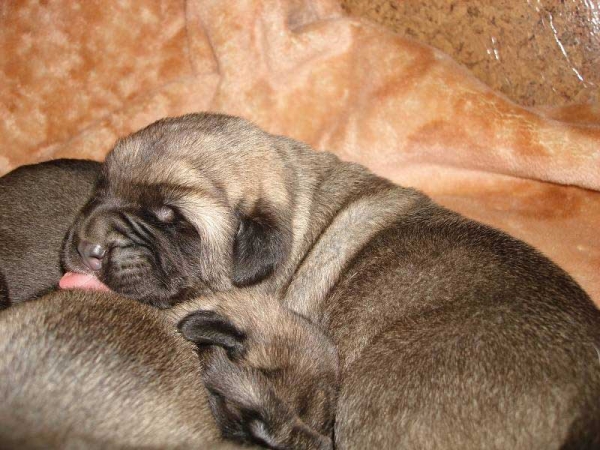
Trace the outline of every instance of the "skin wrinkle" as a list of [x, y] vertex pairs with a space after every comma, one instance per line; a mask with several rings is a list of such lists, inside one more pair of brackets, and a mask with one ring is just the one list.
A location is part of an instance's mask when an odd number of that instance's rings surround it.
[[[284, 304], [298, 313], [314, 321], [319, 321], [319, 317], [313, 314], [320, 315], [322, 301], [329, 296], [330, 289], [334, 286], [342, 270], [347, 257], [351, 257], [357, 252], [371, 239], [374, 234], [394, 221], [407, 211], [411, 205], [412, 199], [406, 197], [405, 193], [399, 194], [393, 191], [380, 193], [354, 202], [343, 209], [318, 239], [331, 242], [336, 248], [320, 247], [316, 243], [316, 251], [311, 251], [295, 274], [293, 282], [287, 287], [284, 299]], [[344, 255], [344, 260], [340, 259], [339, 255]], [[358, 233], [362, 238], [355, 238]]]

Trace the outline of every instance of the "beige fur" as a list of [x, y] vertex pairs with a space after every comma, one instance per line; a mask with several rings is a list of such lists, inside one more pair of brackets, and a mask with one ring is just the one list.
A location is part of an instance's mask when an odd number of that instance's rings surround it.
[[219, 448], [219, 434], [209, 411], [200, 374], [199, 362], [190, 344], [179, 336], [173, 323], [153, 308], [110, 294], [75, 291], [64, 291], [47, 295], [42, 299], [13, 306], [0, 313], [2, 336], [0, 343], [0, 398], [0, 447], [25, 449], [70, 448]]
[[398, 192], [395, 188], [357, 201], [342, 211], [331, 223], [320, 239], [324, 243], [312, 249], [304, 263], [297, 272], [292, 282], [288, 287], [284, 299], [284, 304], [292, 308], [297, 312], [316, 321], [315, 312], [320, 310], [323, 301], [343, 273], [345, 263], [351, 258], [379, 231], [400, 218], [416, 199], [404, 192]]

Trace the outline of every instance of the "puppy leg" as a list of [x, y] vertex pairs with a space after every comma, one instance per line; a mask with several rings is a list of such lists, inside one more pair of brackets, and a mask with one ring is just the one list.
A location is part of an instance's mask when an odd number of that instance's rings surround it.
[[[178, 328], [185, 338], [200, 346], [213, 345], [217, 347], [207, 361], [203, 378], [209, 394], [209, 403], [214, 416], [225, 438], [231, 439], [239, 442], [260, 444], [274, 449], [333, 449], [332, 439], [320, 433], [304, 422], [291, 405], [293, 401], [285, 398], [286, 386], [282, 386], [281, 380], [285, 380], [290, 375], [284, 372], [291, 370], [287, 361], [281, 363], [286, 366], [276, 367], [276, 361], [269, 361], [267, 370], [251, 362], [250, 352], [258, 350], [264, 356], [264, 350], [250, 347], [260, 345], [234, 326], [227, 318], [213, 311], [198, 311], [188, 315], [179, 323]], [[293, 390], [293, 386], [288, 386], [288, 392]]]

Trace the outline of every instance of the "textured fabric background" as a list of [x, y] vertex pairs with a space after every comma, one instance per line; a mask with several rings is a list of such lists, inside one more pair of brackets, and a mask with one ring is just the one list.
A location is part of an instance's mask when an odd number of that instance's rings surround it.
[[442, 50], [470, 69], [477, 77], [493, 88], [500, 91], [518, 103], [527, 106], [542, 105], [563, 106], [573, 104], [596, 104], [600, 102], [600, 0], [493, 0], [430, 0], [422, 1], [400, 0], [341, 0], [343, 7], [352, 14], [375, 21], [404, 36], [416, 39]]
[[0, 3], [0, 174], [19, 165], [59, 157], [102, 159], [117, 138], [161, 118], [205, 109], [244, 116], [272, 132], [285, 134], [365, 165], [394, 181], [423, 189], [446, 206], [504, 230], [536, 246], [575, 276], [600, 305], [600, 192], [600, 128], [593, 123], [573, 123], [568, 113], [549, 112], [542, 114], [518, 106], [474, 78], [469, 71], [439, 51], [394, 34], [377, 25], [346, 17], [335, 0], [243, 0], [231, 2], [216, 0], [160, 1], [145, 0], [65, 1], [12, 1]]

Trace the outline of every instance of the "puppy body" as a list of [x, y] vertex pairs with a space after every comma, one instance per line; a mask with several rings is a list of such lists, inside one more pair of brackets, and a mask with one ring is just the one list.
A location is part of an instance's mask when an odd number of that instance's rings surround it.
[[[0, 392], [0, 449], [83, 448], [232, 449], [241, 447], [221, 440], [222, 435], [245, 444], [260, 443], [274, 448], [331, 449], [337, 380], [337, 355], [333, 345], [313, 324], [281, 306], [277, 300], [256, 292], [230, 292], [193, 300], [167, 313], [115, 294], [84, 291], [60, 291], [45, 295], [38, 300], [15, 305], [0, 314], [0, 376], [3, 381]], [[198, 345], [200, 360], [176, 329], [178, 321], [184, 337]]]
[[[100, 172], [101, 164], [93, 161], [75, 160], [55, 160], [49, 162], [21, 167], [0, 178], [0, 271], [4, 276], [4, 301], [16, 303], [31, 299], [47, 292], [57, 285], [62, 273], [60, 265], [60, 250], [66, 233], [81, 208], [89, 199], [96, 179]], [[0, 292], [0, 304], [3, 296]]]
[[[69, 233], [64, 253], [68, 269], [93, 272], [112, 289], [133, 298], [165, 308], [198, 295], [256, 284], [290, 308], [325, 329], [339, 351], [340, 384], [335, 431], [337, 448], [509, 448], [513, 449], [592, 448], [600, 445], [600, 374], [597, 355], [600, 350], [600, 312], [567, 274], [527, 245], [504, 234], [443, 209], [418, 192], [397, 186], [356, 165], [342, 162], [329, 153], [318, 153], [294, 141], [265, 133], [239, 118], [205, 114], [162, 120], [119, 142], [107, 159], [94, 200], [87, 205]], [[102, 251], [101, 267], [97, 271], [75, 251], [82, 242], [89, 242]]]
[[237, 447], [232, 444], [223, 444], [209, 409], [197, 357], [190, 344], [178, 334], [174, 323], [158, 310], [114, 294], [77, 291], [62, 291], [46, 295], [42, 299], [13, 306], [0, 313], [0, 380], [0, 449], [91, 448], [153, 448], [160, 449], [193, 448], [228, 449]]

